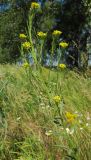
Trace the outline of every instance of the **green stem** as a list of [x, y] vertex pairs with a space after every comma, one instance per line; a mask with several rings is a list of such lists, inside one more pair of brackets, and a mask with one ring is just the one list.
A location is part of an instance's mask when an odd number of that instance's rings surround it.
[[57, 110], [61, 120], [63, 123], [62, 113], [60, 113], [59, 103], [58, 105], [57, 103]]
[[[59, 72], [57, 69], [57, 74], [56, 87], [56, 93], [58, 91], [59, 85]], [[58, 69], [58, 67], [56, 68]]]
[[40, 55], [38, 56], [40, 56], [39, 63], [41, 63], [42, 53], [44, 44], [44, 40], [41, 41], [40, 51]]
[[34, 47], [34, 46], [32, 38], [32, 25], [33, 19], [35, 15], [36, 14], [30, 13], [29, 13], [28, 26], [28, 30], [29, 38], [31, 45], [31, 50], [32, 56], [36, 64], [37, 64], [37, 60], [36, 53]]

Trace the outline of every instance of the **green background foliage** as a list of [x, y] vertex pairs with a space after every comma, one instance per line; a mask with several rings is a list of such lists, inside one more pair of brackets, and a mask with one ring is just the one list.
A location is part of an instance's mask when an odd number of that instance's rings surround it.
[[[83, 47], [84, 45], [86, 50], [87, 36], [89, 35], [84, 35], [82, 41], [81, 40], [81, 35], [84, 28], [85, 31], [90, 28], [90, 20], [89, 16], [90, 12], [89, 13], [91, 2], [89, 1], [83, 1], [81, 0], [79, 3], [75, 0], [74, 1], [70, 0], [65, 0], [62, 4], [58, 1], [54, 1], [48, 0], [50, 1], [42, 1], [43, 3], [42, 10], [38, 13], [36, 14], [35, 19], [33, 23], [33, 33], [34, 33], [41, 30], [43, 31], [52, 32], [53, 29], [57, 29], [62, 30], [64, 34], [63, 38], [67, 39], [73, 46], [72, 41], [76, 42], [78, 46], [82, 45]], [[0, 2], [3, 3], [10, 3], [12, 7], [8, 10], [2, 13], [0, 13], [0, 57], [0, 63], [7, 62], [11, 62], [17, 58], [20, 55], [19, 50], [20, 43], [18, 37], [19, 33], [24, 32], [24, 34], [27, 27], [27, 22], [28, 12], [32, 1], [31, 0], [26, 3], [26, 1], [22, 0], [16, 1], [18, 0], [10, 0], [6, 1], [4, 0]], [[51, 38], [50, 36], [47, 43], [47, 47], [50, 48], [50, 44]], [[84, 41], [84, 43], [81, 42]]]

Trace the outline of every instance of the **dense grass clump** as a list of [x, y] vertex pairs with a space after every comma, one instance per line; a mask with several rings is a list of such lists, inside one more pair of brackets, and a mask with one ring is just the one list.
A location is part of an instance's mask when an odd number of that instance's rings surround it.
[[[0, 159], [3, 160], [62, 160], [69, 160], [73, 159], [78, 160], [91, 160], [91, 98], [91, 78], [87, 77], [66, 69], [64, 71], [59, 69], [53, 71], [43, 68], [35, 70], [32, 66], [31, 69], [16, 66], [12, 66], [8, 65], [4, 66], [2, 65], [0, 68], [0, 136]], [[56, 96], [56, 101], [54, 100]]]

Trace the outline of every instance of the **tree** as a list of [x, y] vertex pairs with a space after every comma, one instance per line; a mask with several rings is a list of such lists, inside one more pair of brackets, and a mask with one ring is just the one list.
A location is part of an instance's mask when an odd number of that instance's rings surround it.
[[11, 62], [17, 58], [15, 57], [18, 57], [20, 53], [19, 54], [19, 49], [20, 41], [18, 37], [19, 37], [19, 33], [24, 32], [25, 32], [27, 17], [27, 5], [25, 1], [23, 0], [19, 1], [15, 0], [11, 0], [5, 1], [7, 0], [2, 0], [1, 2], [6, 5], [10, 4], [10, 5], [9, 9], [1, 13], [0, 14], [1, 15], [0, 18], [0, 36], [1, 34], [0, 39], [0, 62]]
[[15, 60], [15, 57], [19, 55], [19, 48], [18, 50], [19, 42], [18, 36], [21, 30], [22, 32], [24, 29], [24, 27], [20, 27], [23, 25], [23, 11], [21, 10], [16, 10], [12, 9], [6, 12], [1, 14], [0, 21], [0, 36], [1, 34], [0, 39], [0, 62], [4, 62], [7, 61], [5, 62], [12, 61], [14, 58]]
[[[89, 31], [88, 33], [89, 23], [89, 18], [91, 2], [90, 0], [80, 0], [78, 4], [78, 0], [58, 0], [40, 0], [42, 4], [42, 10], [41, 12], [36, 14], [33, 24], [33, 30], [34, 34], [38, 31], [44, 31], [50, 33], [55, 29], [61, 30], [63, 33], [62, 38], [69, 42], [70, 46], [69, 50], [70, 54], [73, 54], [69, 57], [68, 56], [69, 61], [73, 63], [73, 59], [71, 58], [70, 57], [74, 56], [75, 60], [74, 64], [77, 66], [78, 64], [79, 59], [78, 52], [83, 49], [86, 51], [86, 42], [88, 37]], [[0, 55], [1, 57], [5, 56], [4, 60], [6, 59], [10, 59], [15, 58], [16, 55], [19, 55], [19, 51], [18, 47], [20, 42], [19, 41], [18, 36], [20, 32], [25, 32], [27, 25], [28, 12], [31, 4], [32, 0], [11, 0], [5, 1], [7, 0], [3, 0], [0, 2], [6, 3], [6, 2], [11, 4], [11, 9], [4, 13], [0, 13], [1, 14], [0, 21], [0, 36], [1, 34], [0, 41]], [[49, 36], [46, 43], [48, 50], [50, 50], [51, 42], [51, 36]], [[72, 52], [72, 47], [74, 48]], [[75, 54], [74, 50], [75, 51], [77, 52]]]
[[[81, 60], [81, 53], [83, 50], [86, 54], [87, 56], [86, 47], [87, 39], [89, 35], [89, 28], [88, 23], [90, 15], [89, 11], [91, 6], [91, 2], [90, 0], [84, 1], [86, 0], [80, 0], [79, 2], [76, 0], [63, 0], [61, 4], [62, 7], [58, 14], [57, 18], [59, 19], [58, 23], [57, 24], [57, 28], [61, 29], [62, 30], [64, 34], [63, 35], [64, 39], [66, 39], [72, 47], [69, 48], [69, 55], [68, 60], [69, 58], [70, 63], [74, 63], [75, 66], [80, 66]], [[73, 50], [72, 52], [72, 48], [73, 46]]]

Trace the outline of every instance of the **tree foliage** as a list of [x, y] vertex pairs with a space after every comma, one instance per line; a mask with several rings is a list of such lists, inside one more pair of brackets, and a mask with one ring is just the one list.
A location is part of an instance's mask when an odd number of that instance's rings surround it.
[[[14, 59], [15, 59], [16, 55], [18, 55], [19, 51], [18, 47], [19, 43], [19, 41], [18, 36], [21, 29], [21, 27], [23, 19], [23, 11], [11, 9], [12, 10], [7, 11], [9, 12], [2, 13], [2, 14], [0, 18], [0, 36], [1, 34], [0, 39], [0, 62], [11, 61]], [[22, 31], [24, 28], [25, 27], [22, 27]]]
[[[88, 30], [90, 25], [89, 21], [90, 21], [89, 15], [90, 13], [91, 1], [89, 0], [80, 0], [78, 4], [77, 0], [66, 0], [62, 1], [52, 0], [45, 1], [47, 0], [41, 0], [42, 5], [42, 9], [40, 13], [36, 14], [34, 21], [33, 27], [33, 31], [36, 32], [40, 30], [47, 32], [51, 32], [55, 29], [59, 29], [60, 30], [64, 33], [61, 38], [68, 40], [71, 45], [73, 45], [73, 41], [75, 41], [75, 43], [79, 49], [85, 48], [84, 49], [85, 51], [86, 47], [86, 43], [88, 35]], [[32, 0], [11, 0], [5, 1], [7, 0], [2, 0], [1, 3], [10, 3], [12, 7], [7, 11], [3, 13], [0, 13], [1, 14], [0, 19], [0, 46], [0, 62], [13, 60], [11, 58], [15, 59], [16, 55], [19, 55], [19, 51], [18, 47], [19, 45], [19, 41], [18, 36], [20, 32], [25, 32], [25, 30], [27, 26], [27, 21], [28, 13]], [[51, 38], [50, 36], [47, 43], [48, 48], [50, 48], [50, 44]]]

